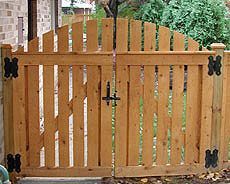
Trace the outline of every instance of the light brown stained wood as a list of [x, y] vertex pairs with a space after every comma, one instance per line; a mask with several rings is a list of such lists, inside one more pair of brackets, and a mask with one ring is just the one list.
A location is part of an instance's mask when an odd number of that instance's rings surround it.
[[48, 169], [44, 167], [40, 167], [42, 168], [28, 168], [22, 169], [22, 170], [19, 176], [30, 177], [111, 177], [111, 173], [112, 171], [111, 167], [82, 167], [78, 168], [74, 167], [64, 168], [56, 167], [58, 168], [52, 168]]
[[[101, 100], [100, 93], [100, 68], [97, 66], [87, 66], [87, 134], [88, 132], [87, 141], [87, 146], [88, 151], [87, 166], [98, 166], [99, 164], [99, 152], [100, 150], [99, 141], [100, 123], [99, 125], [100, 119], [100, 98]], [[97, 21], [95, 20], [89, 20], [86, 25], [87, 27], [87, 51], [94, 51], [98, 50], [98, 40], [97, 25]]]
[[176, 164], [180, 164], [181, 162], [181, 157], [182, 139], [182, 125], [183, 105], [183, 100], [184, 80], [184, 66], [173, 66], [173, 90], [172, 109], [172, 117], [171, 136], [171, 164], [175, 165]]
[[89, 20], [86, 22], [86, 26], [87, 42], [87, 51], [94, 51], [98, 50], [98, 35], [97, 20]]
[[[36, 145], [39, 145], [40, 128], [39, 111], [39, 66], [31, 66], [29, 67], [28, 68], [28, 74], [27, 78], [28, 84], [27, 88], [28, 92], [27, 91], [28, 97], [28, 111], [27, 115], [28, 115], [29, 135], [29, 154], [30, 164], [28, 164], [32, 167], [36, 167], [40, 166], [40, 147]], [[38, 38], [36, 38], [28, 43], [28, 51], [32, 53], [38, 52]]]
[[85, 94], [83, 80], [83, 70], [84, 70], [83, 66], [73, 66], [73, 70], [72, 68], [73, 74], [73, 146], [74, 166], [77, 167], [83, 167], [84, 165], [84, 100]]
[[185, 45], [184, 40], [185, 42], [185, 36], [182, 34], [178, 32], [174, 31], [173, 44], [173, 50], [176, 51], [184, 51], [185, 49]]
[[[172, 115], [171, 136], [171, 164], [175, 165], [176, 164], [180, 164], [181, 162], [181, 152], [183, 140], [182, 133], [182, 123], [183, 105], [183, 101], [184, 81], [184, 67], [183, 65], [181, 66], [173, 66], [173, 77], [172, 81], [173, 81], [173, 89], [172, 109]], [[185, 38], [183, 34], [176, 32], [174, 32], [173, 49], [175, 51], [184, 51], [185, 49], [184, 44], [184, 40]]]
[[[116, 113], [115, 134], [115, 166], [126, 166], [127, 164], [127, 151], [128, 147], [127, 145], [128, 137], [127, 133], [128, 111], [128, 80], [129, 76], [128, 71], [128, 67], [126, 66], [121, 66], [117, 65], [116, 68], [116, 85], [117, 95], [122, 99], [119, 101], [117, 101]], [[127, 51], [128, 47], [127, 42], [128, 44], [127, 38], [128, 40], [128, 21], [125, 19], [117, 19], [117, 51]], [[125, 62], [125, 60], [119, 60], [121, 62]], [[118, 57], [117, 59], [116, 63], [117, 62], [118, 62]]]
[[140, 166], [134, 166], [120, 167], [116, 167], [115, 170], [115, 177], [138, 177], [157, 176], [167, 176], [186, 175], [193, 175], [206, 172], [206, 170], [203, 165], [195, 164], [193, 165], [166, 165], [168, 166], [163, 165], [159, 165], [150, 167]]
[[202, 68], [202, 84], [201, 111], [201, 126], [200, 143], [200, 147], [199, 160], [201, 164], [204, 164], [205, 160], [205, 151], [208, 149], [210, 149], [211, 138], [211, 134], [212, 112], [212, 108], [213, 88], [213, 77], [210, 77], [208, 74], [208, 67], [204, 66]]
[[152, 166], [153, 162], [152, 158], [153, 156], [153, 126], [154, 114], [156, 111], [155, 101], [154, 92], [155, 71], [155, 66], [144, 66], [144, 85], [143, 110], [143, 165], [146, 166]]
[[[224, 143], [223, 152], [223, 161], [226, 162], [229, 160], [228, 157], [230, 137], [230, 66], [224, 66], [226, 67], [227, 75], [226, 73], [227, 80], [226, 89], [225, 94], [226, 92], [226, 98], [225, 105], [226, 111], [224, 115], [226, 117], [225, 122], [225, 130], [224, 137], [225, 137], [224, 141], [223, 145]], [[229, 61], [230, 59], [230, 55], [228, 55]]]
[[168, 131], [168, 107], [169, 87], [169, 66], [158, 66], [158, 83], [159, 81], [158, 88], [158, 113], [157, 130], [157, 134], [156, 153], [156, 161], [157, 165], [163, 165], [167, 163], [168, 155], [167, 151], [168, 135], [167, 137]]
[[83, 51], [83, 22], [75, 22], [77, 23], [73, 23], [72, 26], [72, 51], [74, 52], [79, 51]]
[[[128, 165], [132, 165], [133, 166], [138, 165], [139, 155], [139, 140], [140, 134], [139, 136], [140, 124], [140, 100], [142, 88], [140, 77], [141, 76], [140, 72], [141, 70], [140, 66], [130, 66], [130, 73], [129, 94], [129, 108], [128, 129]], [[140, 51], [141, 49], [141, 21], [139, 21], [131, 20], [130, 25], [130, 50], [133, 51]]]
[[131, 20], [130, 23], [130, 50], [133, 51], [141, 51], [141, 30], [142, 32], [141, 28], [142, 29], [141, 25], [141, 21], [133, 20]]
[[156, 25], [152, 23], [145, 22], [144, 25], [144, 50], [147, 51], [155, 51], [156, 49]]
[[163, 27], [164, 26], [159, 26], [159, 51], [169, 51], [170, 49], [170, 32], [169, 28]]
[[[100, 162], [102, 167], [106, 167], [104, 166], [111, 167], [112, 165], [112, 102], [110, 102], [109, 107], [105, 101], [101, 100], [101, 121], [100, 142]], [[102, 19], [102, 50], [105, 51], [112, 51], [113, 47], [113, 19]], [[103, 97], [107, 96], [107, 92], [106, 88], [107, 82], [110, 82], [110, 94], [112, 94], [113, 81], [112, 78], [112, 66], [102, 66], [101, 73], [101, 97]], [[112, 63], [112, 56], [111, 59], [107, 61]]]
[[100, 98], [101, 100], [100, 93], [100, 87], [99, 89], [100, 83], [100, 70], [97, 66], [87, 67], [87, 118], [87, 131], [88, 135], [87, 138], [88, 148], [87, 146], [88, 151], [87, 166], [91, 167], [92, 166], [98, 166], [99, 162], [99, 134], [100, 126], [99, 128], [100, 116]]
[[225, 116], [222, 115], [225, 114], [226, 109], [225, 108], [225, 101], [226, 95], [224, 92], [226, 88], [226, 82], [225, 78], [226, 76], [225, 71], [226, 73], [225, 64], [225, 58], [223, 58], [224, 48], [227, 47], [223, 44], [219, 43], [215, 44], [215, 43], [211, 45], [212, 49], [212, 50], [216, 51], [216, 56], [219, 55], [222, 57], [222, 66], [221, 70], [222, 74], [218, 76], [216, 75], [213, 76], [213, 93], [212, 116], [212, 120], [211, 141], [211, 148], [214, 149], [218, 149], [219, 151], [219, 157], [218, 159], [220, 160], [219, 164], [219, 168], [223, 167], [222, 166], [223, 152], [223, 143], [222, 145], [224, 137], [221, 135], [224, 135], [225, 127]]
[[13, 80], [13, 113], [14, 129], [14, 133], [15, 153], [19, 153], [21, 156], [21, 163], [22, 163], [21, 167], [25, 167], [28, 165], [28, 161], [26, 157], [26, 144], [27, 146], [26, 137], [26, 129], [25, 110], [25, 70], [23, 66], [19, 66], [18, 71], [18, 76], [17, 78]]
[[[13, 89], [13, 80], [4, 78], [3, 74], [0, 75], [2, 75], [3, 83], [3, 89], [1, 89], [3, 93], [3, 103], [3, 115], [4, 139], [4, 145], [5, 159], [8, 153], [14, 153], [15, 147], [16, 145], [17, 147], [17, 142], [15, 142], [15, 138], [13, 137], [17, 136], [14, 131], [14, 126], [13, 118], [12, 114], [14, 113], [13, 104], [13, 94], [14, 96]], [[4, 58], [7, 57], [12, 58], [12, 49], [11, 45], [6, 44], [0, 46], [1, 58], [0, 57], [1, 63], [1, 67], [2, 67], [1, 71], [4, 71]]]
[[111, 19], [105, 18], [107, 19], [102, 19], [102, 50], [105, 51], [112, 51], [113, 49], [113, 19]]
[[200, 87], [199, 85], [200, 81], [199, 74], [200, 76], [199, 66], [188, 66], [188, 70], [187, 89], [186, 112], [186, 128], [185, 133], [186, 131], [185, 150], [185, 163], [190, 164], [197, 163], [198, 161], [199, 148], [198, 137], [200, 134], [200, 105], [201, 107], [200, 100]]
[[[69, 66], [63, 66], [59, 65], [58, 68], [58, 129], [59, 157], [59, 166], [62, 167], [68, 167], [69, 165], [69, 106], [69, 75]], [[58, 29], [58, 52], [68, 52], [68, 26], [65, 26]]]
[[128, 47], [128, 21], [129, 20], [125, 19], [118, 18], [117, 21], [117, 35], [116, 39], [117, 37], [116, 44], [116, 51], [125, 51], [123, 52], [127, 51]]
[[116, 77], [116, 85], [117, 95], [122, 99], [119, 101], [117, 101], [116, 114], [115, 135], [115, 165], [118, 166], [126, 166], [127, 162], [127, 141], [128, 137], [127, 132], [128, 112], [128, 72], [127, 67], [118, 66], [117, 68]]
[[199, 43], [195, 41], [192, 39], [188, 38], [188, 51], [199, 51]]
[[[73, 77], [73, 154], [74, 166], [77, 167], [83, 167], [84, 165], [84, 100], [85, 94], [83, 80], [83, 70], [84, 70], [83, 66], [74, 66], [72, 67]], [[72, 24], [72, 28], [73, 48], [73, 52], [82, 51], [83, 51], [83, 22], [77, 22]]]
[[[54, 67], [52, 66], [43, 66], [43, 93], [44, 113], [44, 140], [45, 160], [45, 166], [50, 167], [54, 167], [55, 165], [55, 134], [54, 103]], [[48, 53], [52, 53], [54, 50], [54, 33], [55, 32], [51, 31], [43, 35], [43, 52]]]
[[133, 166], [138, 165], [139, 158], [139, 154], [140, 128], [140, 100], [142, 88], [141, 79], [140, 81], [141, 72], [140, 74], [141, 69], [140, 66], [130, 66], [130, 74], [129, 93], [129, 111], [128, 132], [129, 130], [128, 137], [128, 165], [132, 165]]

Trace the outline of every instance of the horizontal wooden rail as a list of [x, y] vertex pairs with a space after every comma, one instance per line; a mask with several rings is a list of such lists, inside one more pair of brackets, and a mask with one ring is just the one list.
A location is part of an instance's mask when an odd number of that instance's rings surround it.
[[201, 173], [206, 172], [204, 165], [198, 164], [194, 164], [192, 165], [160, 165], [148, 167], [142, 166], [134, 166], [116, 167], [115, 170], [115, 177], [135, 177], [142, 176], [140, 177], [149, 176], [169, 176], [184, 175], [197, 174]]
[[56, 177], [109, 177], [111, 176], [112, 168], [113, 167], [80, 167], [74, 168], [76, 167], [60, 168], [61, 167], [55, 168], [49, 168], [45, 167], [37, 168], [32, 168], [28, 167], [23, 169], [22, 170], [19, 176], [28, 177], [51, 177], [49, 176]]
[[137, 54], [122, 54], [117, 56], [117, 64], [120, 65], [133, 65], [131, 66], [138, 65], [167, 65], [165, 66], [172, 65], [207, 65], [209, 61], [208, 58], [211, 55], [213, 55], [213, 52], [212, 52], [208, 54], [193, 54], [195, 55], [187, 54], [189, 55], [183, 54], [151, 54], [153, 55], [147, 54], [141, 54], [135, 55]]
[[112, 55], [110, 54], [105, 53], [101, 54], [70, 54], [68, 53], [64, 54], [60, 54], [56, 53], [50, 54], [41, 53], [37, 54], [28, 53], [26, 54], [15, 54], [12, 56], [18, 58], [19, 61], [19, 65], [23, 66], [30, 65], [109, 65], [107, 66], [112, 65]]

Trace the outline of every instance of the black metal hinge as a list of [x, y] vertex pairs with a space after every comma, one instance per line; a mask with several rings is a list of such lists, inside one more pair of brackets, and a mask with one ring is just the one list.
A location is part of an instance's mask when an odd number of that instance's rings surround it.
[[212, 166], [214, 168], [218, 166], [218, 150], [216, 149], [214, 149], [212, 153], [211, 150], [206, 150], [205, 163], [205, 168], [210, 168]]
[[114, 101], [115, 106], [117, 106], [116, 101], [121, 99], [119, 98], [121, 97], [117, 97], [116, 95], [116, 91], [111, 97], [110, 94], [110, 83], [108, 80], [106, 87], [106, 97], [102, 97], [102, 99], [103, 101], [104, 99], [109, 107], [110, 101]]
[[222, 68], [221, 60], [222, 58], [219, 54], [216, 58], [216, 59], [215, 61], [213, 56], [209, 56], [208, 60], [209, 58], [208, 70], [209, 68], [208, 75], [212, 76], [214, 73], [214, 71], [217, 76], [221, 75], [221, 66]]
[[7, 157], [7, 169], [9, 173], [13, 173], [11, 172], [16, 171], [18, 173], [22, 172], [21, 171], [21, 156], [20, 154], [16, 154], [15, 156], [11, 154], [8, 154]]
[[11, 61], [9, 57], [5, 57], [4, 60], [5, 63], [4, 68], [4, 77], [8, 78], [12, 76], [12, 77], [17, 78], [18, 76], [18, 60], [17, 58], [13, 58], [12, 61]]

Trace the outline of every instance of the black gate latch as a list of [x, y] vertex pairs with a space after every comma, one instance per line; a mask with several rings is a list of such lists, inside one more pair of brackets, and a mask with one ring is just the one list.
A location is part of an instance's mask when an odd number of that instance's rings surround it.
[[5, 64], [4, 67], [5, 72], [4, 77], [8, 78], [12, 76], [12, 77], [17, 78], [18, 76], [18, 60], [17, 58], [13, 58], [11, 63], [10, 58], [6, 57], [4, 59]]
[[115, 106], [117, 106], [116, 101], [121, 99], [119, 98], [121, 97], [117, 97], [116, 95], [116, 91], [113, 95], [114, 96], [110, 96], [110, 83], [108, 80], [106, 87], [106, 97], [102, 97], [102, 99], [103, 101], [104, 99], [109, 107], [110, 101], [114, 100], [115, 104]]
[[22, 172], [21, 171], [21, 156], [20, 154], [16, 154], [15, 157], [11, 154], [8, 154], [7, 157], [7, 169], [9, 173], [12, 173], [14, 170], [18, 173]]
[[206, 150], [205, 163], [205, 168], [209, 168], [211, 165], [213, 168], [217, 167], [218, 157], [218, 150], [216, 149], [214, 149], [212, 153], [211, 150]]
[[221, 75], [221, 66], [222, 68], [221, 60], [222, 58], [219, 54], [216, 58], [216, 60], [214, 60], [213, 56], [209, 56], [208, 60], [209, 59], [208, 69], [209, 67], [208, 75], [212, 76], [214, 73], [215, 72], [217, 76]]

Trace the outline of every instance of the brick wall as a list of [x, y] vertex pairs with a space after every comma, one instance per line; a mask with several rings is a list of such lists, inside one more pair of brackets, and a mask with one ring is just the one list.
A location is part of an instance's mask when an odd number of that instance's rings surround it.
[[[15, 50], [17, 48], [18, 40], [18, 17], [23, 17], [24, 23], [24, 30], [23, 37], [26, 45], [28, 32], [27, 33], [28, 27], [28, 7], [27, 0], [9, 0], [11, 1], [6, 1], [0, 2], [0, 44], [5, 44], [3, 43], [11, 44]], [[37, 30], [38, 34], [36, 35], [40, 36], [45, 32], [49, 31], [51, 28], [51, 4], [55, 0], [37, 0]], [[59, 25], [61, 25], [61, 0], [57, 0], [59, 1]]]

